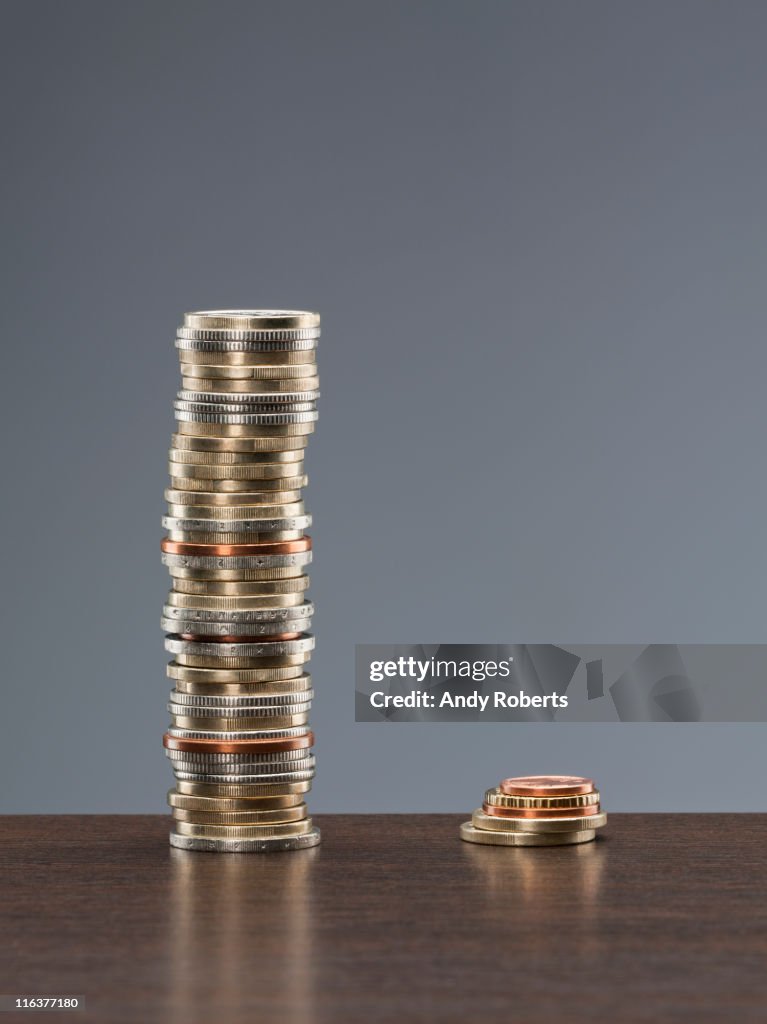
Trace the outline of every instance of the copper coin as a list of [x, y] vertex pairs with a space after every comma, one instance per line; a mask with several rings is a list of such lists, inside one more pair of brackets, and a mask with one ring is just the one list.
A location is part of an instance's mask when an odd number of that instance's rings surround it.
[[280, 739], [222, 741], [216, 740], [192, 739], [185, 739], [164, 734], [163, 739], [164, 748], [185, 752], [243, 754], [248, 753], [275, 753], [311, 747], [314, 741], [314, 734], [310, 732], [305, 735]]
[[161, 542], [161, 550], [169, 554], [210, 557], [245, 556], [253, 556], [277, 554], [285, 554], [310, 550], [312, 546], [311, 536], [304, 536], [300, 538], [290, 541], [243, 544], [199, 544], [175, 541], [164, 538]]
[[500, 783], [499, 790], [506, 795], [537, 796], [566, 796], [593, 792], [595, 787], [593, 781], [586, 778], [574, 776], [532, 776], [528, 777], [514, 777], [505, 779]]
[[178, 635], [184, 640], [196, 642], [213, 643], [230, 643], [277, 642], [297, 639], [302, 636], [301, 632], [287, 632], [282, 633], [259, 636], [255, 639], [251, 636], [242, 637], [234, 635], [212, 636], [208, 635], [188, 634], [184, 633]]
[[581, 807], [554, 809], [526, 808], [511, 808], [494, 806], [485, 803], [482, 810], [486, 815], [507, 818], [559, 818], [586, 817], [600, 813], [600, 805], [589, 805]]

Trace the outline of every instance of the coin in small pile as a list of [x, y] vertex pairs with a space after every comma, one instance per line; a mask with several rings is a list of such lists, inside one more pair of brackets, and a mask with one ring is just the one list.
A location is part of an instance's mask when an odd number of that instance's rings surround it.
[[174, 821], [171, 846], [219, 852], [263, 852], [316, 846], [321, 836], [308, 815], [305, 794], [310, 790], [315, 764], [309, 717], [313, 692], [307, 665], [315, 642], [310, 630], [314, 608], [306, 596], [313, 542], [305, 532], [312, 522], [303, 502], [305, 446], [317, 420], [319, 316], [315, 313], [274, 310], [218, 310], [186, 314], [175, 339], [181, 362], [182, 385], [174, 404], [177, 425], [169, 455], [170, 484], [162, 556], [173, 581], [162, 616], [166, 648], [173, 656], [167, 671], [174, 684], [167, 707], [172, 720], [163, 740], [177, 783], [168, 795]]
[[506, 778], [496, 787], [486, 791], [483, 806], [472, 814], [472, 820], [460, 825], [460, 837], [465, 841], [478, 844], [505, 846], [556, 846], [586, 843], [595, 839], [598, 830], [606, 824], [607, 816], [601, 809], [599, 792], [591, 779], [574, 776], [527, 776]]

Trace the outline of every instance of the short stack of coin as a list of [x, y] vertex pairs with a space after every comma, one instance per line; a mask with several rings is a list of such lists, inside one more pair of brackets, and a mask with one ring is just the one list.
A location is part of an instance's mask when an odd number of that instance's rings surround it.
[[261, 852], [307, 848], [320, 842], [304, 801], [314, 775], [313, 736], [308, 723], [312, 692], [307, 666], [314, 644], [310, 629], [313, 607], [306, 597], [312, 543], [305, 530], [312, 523], [302, 499], [305, 448], [317, 418], [318, 381], [316, 359], [320, 319], [316, 313], [273, 310], [218, 310], [186, 314], [176, 337], [183, 382], [175, 403], [176, 430], [169, 456], [168, 514], [164, 518], [163, 560], [173, 580], [163, 616], [167, 650], [174, 656], [167, 671], [174, 684], [168, 707], [172, 721], [163, 741], [177, 781], [168, 798], [175, 822], [170, 845], [184, 849], [223, 852]]
[[478, 844], [508, 846], [546, 846], [578, 844], [591, 841], [597, 836], [597, 830], [606, 824], [607, 816], [601, 809], [599, 793], [591, 779], [574, 776], [527, 776], [504, 779], [496, 788], [487, 790], [482, 808], [474, 811], [471, 821], [460, 825], [460, 836], [465, 841]]

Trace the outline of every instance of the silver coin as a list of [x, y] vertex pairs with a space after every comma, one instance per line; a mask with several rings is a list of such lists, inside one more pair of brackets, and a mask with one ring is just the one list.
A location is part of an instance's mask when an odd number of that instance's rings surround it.
[[[310, 737], [312, 733], [308, 725], [283, 728], [235, 731], [203, 730], [182, 728], [170, 725], [167, 730], [167, 735], [178, 739], [199, 740], [215, 740], [223, 743], [241, 741], [275, 741]], [[238, 752], [234, 752], [238, 756], [245, 756]], [[256, 750], [256, 755], [260, 756]]]
[[[165, 749], [166, 756], [171, 762], [197, 766], [193, 769], [200, 772], [204, 767], [229, 766], [221, 770], [239, 771], [243, 766], [251, 765], [254, 772], [271, 772], [277, 770], [287, 771], [308, 770], [314, 766], [310, 747], [301, 749], [271, 753], [252, 754], [200, 753]], [[283, 765], [282, 769], [268, 766]]]
[[[171, 767], [175, 777], [189, 781], [205, 781], [218, 784], [232, 781], [239, 784], [254, 784], [313, 781], [316, 769], [305, 767], [292, 771], [293, 765], [300, 765], [304, 762], [295, 762], [273, 765], [256, 763], [230, 764], [201, 764], [197, 762], [172, 762]], [[200, 775], [201, 779], [191, 778]]]
[[170, 845], [178, 850], [217, 853], [244, 854], [299, 851], [315, 847], [321, 842], [321, 834], [319, 828], [313, 827], [309, 832], [296, 836], [276, 836], [259, 839], [215, 839], [184, 836], [171, 832], [169, 837]]
[[268, 657], [303, 654], [314, 649], [316, 639], [310, 633], [298, 639], [281, 641], [234, 643], [185, 640], [174, 634], [165, 637], [165, 648], [168, 652], [178, 655], [233, 658], [238, 657]]
[[182, 337], [177, 334], [175, 341], [175, 346], [181, 353], [190, 351], [199, 352], [269, 352], [288, 351], [295, 352], [316, 350], [320, 336], [300, 338], [276, 338], [272, 337], [246, 340], [242, 339], [222, 338], [218, 336], [214, 339], [193, 339]]
[[189, 769], [174, 765], [173, 769], [176, 779], [191, 782], [212, 782], [216, 784], [255, 785], [278, 785], [295, 782], [311, 782], [315, 776], [314, 769], [297, 770], [293, 772], [271, 773], [213, 773], [214, 778], [205, 771], [201, 771], [197, 765]]
[[161, 618], [161, 628], [167, 632], [204, 637], [224, 637], [233, 636], [253, 638], [274, 636], [275, 634], [304, 632], [311, 626], [312, 618], [302, 618], [293, 622], [272, 623], [256, 622], [213, 622], [207, 621]]
[[180, 704], [172, 701], [167, 704], [168, 713], [175, 718], [183, 717], [203, 721], [207, 718], [245, 719], [250, 718], [267, 721], [272, 718], [278, 718], [286, 716], [307, 715], [311, 709], [311, 703], [307, 702], [287, 704], [265, 704], [255, 705], [251, 702], [246, 704], [213, 707], [205, 705], [198, 705]]
[[291, 341], [314, 340], [320, 339], [320, 327], [300, 328], [256, 329], [212, 328], [193, 328], [186, 326], [178, 326], [176, 333], [176, 338], [189, 341], [247, 341], [251, 342], [266, 341]]
[[316, 411], [317, 405], [316, 401], [304, 400], [285, 401], [281, 403], [263, 402], [259, 400], [251, 400], [247, 402], [232, 401], [220, 402], [208, 402], [176, 399], [173, 404], [174, 410], [181, 412], [206, 413], [213, 414], [230, 414], [277, 415], [303, 413]]
[[244, 760], [236, 761], [221, 761], [175, 758], [170, 760], [172, 769], [178, 777], [183, 777], [180, 773], [206, 775], [210, 777], [209, 781], [221, 782], [233, 777], [242, 784], [266, 781], [288, 781], [305, 781], [315, 776], [315, 758], [304, 758], [291, 761]]
[[281, 413], [264, 413], [242, 414], [191, 412], [175, 410], [175, 419], [180, 422], [230, 425], [273, 426], [295, 424], [309, 424], [317, 421], [319, 415], [316, 411]]
[[177, 401], [199, 405], [234, 405], [235, 407], [243, 405], [263, 405], [305, 403], [315, 403], [320, 396], [319, 390], [267, 392], [217, 392], [183, 389], [177, 392]]
[[181, 555], [162, 552], [162, 563], [170, 568], [212, 570], [302, 568], [312, 562], [312, 550], [286, 554], [235, 556], [203, 556]]
[[231, 622], [280, 622], [300, 618], [308, 618], [314, 614], [314, 606], [311, 601], [305, 601], [301, 604], [292, 606], [263, 608], [241, 610], [219, 609], [215, 610], [180, 607], [173, 605], [163, 605], [163, 616], [167, 618], [177, 618], [190, 621]]
[[170, 702], [176, 707], [182, 707], [184, 711], [173, 712], [174, 714], [191, 713], [193, 709], [195, 714], [205, 711], [223, 716], [238, 713], [241, 708], [254, 709], [277, 707], [283, 709], [283, 713], [293, 713], [293, 709], [311, 705], [314, 695], [313, 689], [293, 691], [277, 695], [273, 694], [260, 695], [251, 693], [230, 695], [212, 695], [183, 692], [173, 688], [169, 695]]
[[233, 519], [181, 518], [173, 516], [162, 516], [162, 525], [165, 529], [179, 531], [215, 533], [269, 533], [277, 531], [303, 530], [312, 525], [312, 514], [306, 514], [289, 517], [260, 519], [254, 518]]

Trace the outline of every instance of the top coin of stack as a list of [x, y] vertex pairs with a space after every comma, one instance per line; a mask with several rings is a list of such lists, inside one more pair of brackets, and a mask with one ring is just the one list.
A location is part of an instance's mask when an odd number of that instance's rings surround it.
[[607, 815], [601, 810], [599, 793], [591, 779], [574, 776], [527, 776], [506, 778], [496, 787], [486, 791], [483, 806], [472, 814], [472, 820], [460, 826], [460, 836], [464, 841], [486, 845], [525, 846], [542, 846], [578, 844], [594, 840], [598, 829], [606, 825]]
[[314, 606], [305, 597], [313, 545], [305, 530], [312, 524], [303, 502], [305, 445], [317, 419], [318, 382], [316, 360], [320, 319], [316, 313], [278, 310], [219, 310], [187, 313], [176, 337], [183, 381], [174, 406], [178, 424], [169, 455], [170, 488], [164, 493], [168, 503], [162, 551], [173, 585], [163, 612], [166, 647], [174, 656], [167, 669], [175, 684], [168, 707], [172, 722], [163, 740], [178, 783], [168, 796], [174, 816], [173, 846], [222, 852], [257, 852], [304, 848], [320, 842], [303, 800], [314, 774], [313, 737], [308, 722], [312, 696], [311, 678], [305, 668], [315, 641], [309, 632]]

